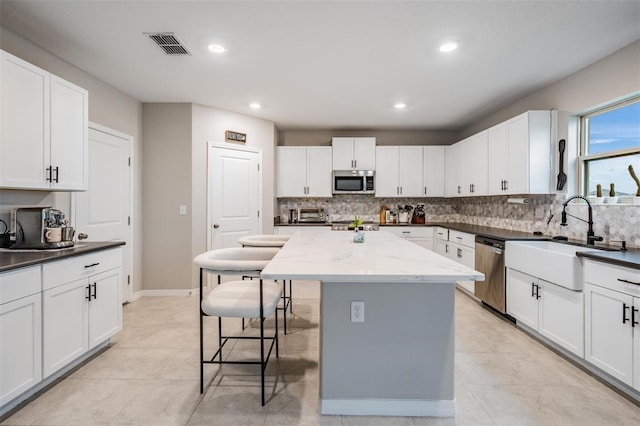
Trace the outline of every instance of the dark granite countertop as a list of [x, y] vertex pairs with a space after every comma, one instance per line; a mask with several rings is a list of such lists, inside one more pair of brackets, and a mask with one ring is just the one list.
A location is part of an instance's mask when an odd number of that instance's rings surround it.
[[[577, 256], [616, 265], [630, 268], [640, 270], [640, 250], [634, 249], [630, 249], [626, 251], [591, 251], [577, 252]], [[639, 280], [640, 278], [640, 272], [639, 274]]]
[[63, 259], [120, 246], [125, 244], [124, 242], [114, 241], [108, 242], [76, 242], [76, 246], [72, 248], [54, 250], [32, 251], [23, 251], [19, 250], [5, 251], [0, 251], [0, 272], [7, 271], [23, 267], [30, 266]]

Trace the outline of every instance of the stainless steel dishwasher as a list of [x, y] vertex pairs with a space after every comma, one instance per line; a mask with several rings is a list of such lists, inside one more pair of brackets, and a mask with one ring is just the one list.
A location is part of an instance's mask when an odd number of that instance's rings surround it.
[[505, 242], [487, 237], [477, 236], [475, 239], [475, 270], [482, 272], [485, 276], [485, 281], [476, 281], [475, 286], [475, 295], [484, 303], [490, 306], [500, 312], [506, 315], [506, 290], [504, 256]]

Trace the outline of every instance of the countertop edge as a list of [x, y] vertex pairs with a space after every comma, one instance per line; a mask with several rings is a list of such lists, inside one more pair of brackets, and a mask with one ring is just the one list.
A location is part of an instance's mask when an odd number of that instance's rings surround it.
[[580, 251], [576, 253], [577, 256], [605, 263], [629, 268], [637, 270], [640, 270], [640, 252], [631, 252], [631, 254], [635, 259], [628, 260], [624, 259], [626, 253], [630, 253], [630, 252], [609, 252], [587, 251]]
[[78, 256], [98, 251], [114, 248], [127, 244], [121, 241], [109, 241], [107, 242], [84, 242], [80, 243], [83, 247], [79, 247], [57, 251], [46, 251], [40, 252], [26, 251], [22, 252], [18, 250], [14, 252], [0, 252], [0, 273], [9, 271], [25, 267], [33, 266]]

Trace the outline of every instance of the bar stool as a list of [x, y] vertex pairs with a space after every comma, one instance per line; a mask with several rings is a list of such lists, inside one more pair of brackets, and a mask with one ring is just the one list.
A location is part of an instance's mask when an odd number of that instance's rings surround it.
[[[251, 235], [242, 237], [238, 239], [238, 243], [242, 245], [242, 247], [261, 247], [280, 248], [289, 240], [290, 236], [284, 235], [263, 234], [261, 235]], [[287, 335], [287, 321], [286, 312], [288, 308], [291, 315], [293, 314], [292, 310], [293, 306], [292, 301], [292, 280], [289, 280], [289, 295], [287, 295], [287, 291], [286, 280], [283, 280], [283, 308], [277, 308], [283, 311], [284, 334]]]
[[[261, 375], [262, 406], [265, 406], [265, 370], [275, 343], [276, 357], [279, 357], [277, 308], [281, 295], [280, 287], [277, 283], [260, 279], [252, 280], [238, 280], [220, 283], [220, 275], [249, 275], [259, 273], [276, 253], [278, 249], [262, 248], [227, 248], [205, 252], [195, 257], [194, 262], [200, 269], [200, 393], [204, 393], [204, 364], [246, 364], [261, 365]], [[222, 349], [229, 339], [260, 339], [260, 361], [241, 361], [223, 360]], [[260, 328], [260, 336], [224, 336], [222, 330], [222, 317], [243, 318], [259, 318]], [[209, 360], [204, 360], [203, 327], [203, 316], [218, 316], [219, 348]], [[273, 336], [264, 336], [264, 320], [275, 312], [275, 331]], [[206, 291], [203, 284], [205, 271], [218, 275], [218, 285]], [[265, 358], [265, 339], [272, 341]]]

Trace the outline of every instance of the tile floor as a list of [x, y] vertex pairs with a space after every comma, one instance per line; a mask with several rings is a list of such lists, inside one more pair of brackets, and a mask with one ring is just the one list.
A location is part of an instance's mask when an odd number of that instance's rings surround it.
[[[197, 296], [183, 297], [144, 298], [124, 306], [124, 329], [113, 339], [111, 347], [6, 420], [5, 425], [301, 425], [640, 425], [640, 408], [611, 390], [600, 382], [533, 340], [510, 324], [496, 317], [458, 291], [456, 297], [456, 392], [458, 415], [452, 418], [321, 416], [317, 412], [318, 386], [318, 334], [319, 284], [315, 282], [294, 282], [295, 303], [291, 334], [281, 337], [281, 358], [268, 367], [268, 386], [276, 391], [266, 406], [261, 408], [259, 369], [254, 366], [206, 366], [206, 380], [212, 382], [202, 397], [199, 393]], [[241, 342], [234, 346], [232, 355], [247, 355], [251, 342]], [[214, 335], [205, 345], [214, 348]], [[218, 329], [209, 318], [210, 330]], [[233, 327], [239, 327], [239, 320], [229, 323]]]

